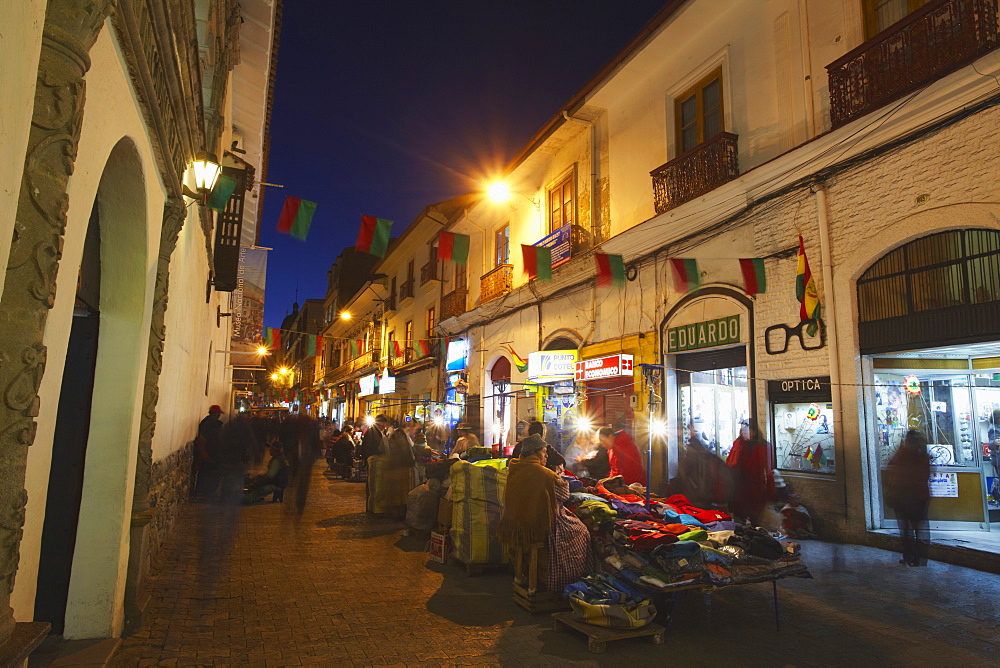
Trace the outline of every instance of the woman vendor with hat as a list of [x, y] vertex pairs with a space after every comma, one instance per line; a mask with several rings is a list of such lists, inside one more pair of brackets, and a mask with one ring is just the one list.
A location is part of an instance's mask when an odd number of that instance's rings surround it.
[[515, 562], [515, 581], [525, 585], [529, 580], [530, 557], [532, 549], [538, 549], [537, 575], [540, 590], [561, 591], [565, 586], [578, 580], [590, 571], [590, 535], [585, 525], [562, 505], [569, 499], [568, 483], [546, 467], [546, 442], [536, 433], [521, 441], [520, 457], [509, 462], [503, 509], [498, 529], [498, 538], [515, 555], [521, 555]]

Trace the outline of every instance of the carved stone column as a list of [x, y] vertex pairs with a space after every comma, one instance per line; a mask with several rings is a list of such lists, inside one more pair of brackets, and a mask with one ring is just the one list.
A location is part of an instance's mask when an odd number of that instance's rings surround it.
[[68, 206], [67, 183], [74, 166], [84, 109], [85, 89], [84, 75], [91, 65], [88, 54], [114, 4], [114, 0], [49, 0], [46, 12], [32, 120], [5, 286], [0, 301], [0, 502], [0, 644], [10, 640], [14, 627], [10, 598], [18, 562], [27, 493], [24, 487], [27, 450], [34, 440], [39, 406], [38, 390], [44, 370], [46, 351], [42, 342], [48, 313], [54, 302], [58, 264], [61, 253]]
[[169, 200], [164, 207], [153, 300], [137, 458], [133, 497], [129, 555], [124, 602], [124, 632], [129, 635], [142, 627], [144, 609], [149, 598], [145, 585], [159, 541], [155, 520], [159, 511], [151, 481], [153, 466], [151, 444], [155, 429], [159, 377], [162, 369], [162, 356], [165, 338], [165, 315], [168, 301], [169, 263], [186, 216], [186, 208], [179, 201]]
[[152, 456], [151, 443], [155, 431], [156, 411], [158, 400], [158, 382], [162, 367], [162, 356], [165, 338], [165, 315], [168, 301], [169, 263], [186, 216], [186, 209], [180, 201], [168, 200], [164, 207], [153, 300], [150, 331], [138, 449], [138, 455], [133, 500], [133, 513], [141, 513], [155, 505], [155, 500], [151, 498], [150, 479], [152, 467]]

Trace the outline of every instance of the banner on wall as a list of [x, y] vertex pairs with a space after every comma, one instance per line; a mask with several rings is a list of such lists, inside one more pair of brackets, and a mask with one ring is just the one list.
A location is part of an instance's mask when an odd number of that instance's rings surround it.
[[247, 354], [232, 354], [231, 363], [237, 366], [256, 366], [261, 362], [256, 353], [260, 340], [263, 324], [267, 255], [267, 250], [258, 248], [240, 247], [236, 289], [232, 293], [232, 327], [231, 350]]

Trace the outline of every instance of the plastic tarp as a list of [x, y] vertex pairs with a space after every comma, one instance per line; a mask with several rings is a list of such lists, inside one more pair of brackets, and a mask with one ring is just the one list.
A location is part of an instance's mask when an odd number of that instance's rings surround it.
[[454, 550], [452, 554], [458, 560], [465, 564], [501, 565], [508, 562], [505, 552], [496, 535], [500, 519], [507, 474], [506, 468], [500, 470], [484, 462], [470, 463], [458, 460], [451, 468], [451, 498], [453, 505], [451, 536]]

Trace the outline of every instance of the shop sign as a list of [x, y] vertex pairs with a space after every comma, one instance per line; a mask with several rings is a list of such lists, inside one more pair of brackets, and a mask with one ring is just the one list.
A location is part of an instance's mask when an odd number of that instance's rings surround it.
[[935, 472], [929, 477], [928, 486], [931, 497], [949, 497], [954, 498], [959, 496], [957, 473], [943, 473]]
[[379, 394], [388, 394], [396, 391], [396, 380], [395, 376], [391, 376], [387, 367], [379, 380], [377, 389]]
[[446, 370], [450, 372], [457, 371], [463, 371], [467, 369], [468, 347], [468, 341], [463, 339], [449, 341], [447, 347], [446, 366]]
[[779, 402], [791, 400], [805, 400], [819, 402], [828, 402], [832, 401], [831, 380], [829, 376], [823, 377], [812, 377], [795, 379], [775, 380], [768, 381], [768, 396], [772, 402]]
[[551, 249], [551, 267], [555, 268], [569, 261], [571, 257], [571, 224], [566, 224], [533, 245], [537, 247], [546, 247]]
[[528, 364], [528, 379], [532, 381], [551, 381], [572, 379], [575, 374], [575, 367], [578, 357], [578, 350], [556, 350], [554, 351], [541, 351], [529, 353]]
[[575, 366], [575, 381], [581, 381], [596, 380], [606, 378], [622, 376], [632, 376], [634, 363], [633, 355], [627, 354], [617, 354], [578, 362]]
[[359, 396], [367, 396], [376, 394], [376, 375], [370, 375], [361, 377], [358, 382], [360, 387]]
[[672, 353], [731, 344], [741, 342], [740, 322], [742, 318], [738, 315], [721, 318], [670, 328], [667, 332], [668, 353]]

